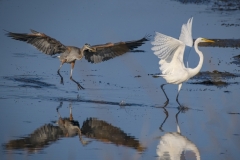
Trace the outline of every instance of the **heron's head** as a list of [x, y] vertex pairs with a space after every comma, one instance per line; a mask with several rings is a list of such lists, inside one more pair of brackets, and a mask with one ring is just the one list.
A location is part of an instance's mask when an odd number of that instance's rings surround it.
[[93, 50], [90, 45], [91, 44], [86, 43], [83, 47], [83, 50], [87, 50], [87, 49], [91, 51]]

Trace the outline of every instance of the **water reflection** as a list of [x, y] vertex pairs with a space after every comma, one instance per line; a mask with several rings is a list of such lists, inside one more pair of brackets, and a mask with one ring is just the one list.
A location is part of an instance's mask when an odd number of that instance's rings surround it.
[[134, 136], [130, 136], [119, 128], [114, 126], [110, 124], [105, 121], [96, 119], [91, 117], [86, 119], [83, 123], [82, 128], [80, 128], [79, 122], [73, 119], [71, 103], [69, 106], [70, 110], [70, 116], [67, 118], [62, 118], [58, 110], [62, 107], [62, 101], [56, 110], [58, 114], [59, 118], [56, 123], [58, 125], [56, 126], [50, 123], [42, 126], [38, 128], [26, 137], [21, 138], [12, 140], [2, 145], [5, 150], [26, 150], [30, 153], [34, 153], [39, 151], [45, 148], [49, 145], [64, 137], [71, 137], [78, 136], [80, 141], [83, 146], [87, 146], [91, 142], [86, 140], [86, 137], [92, 139], [97, 140], [101, 142], [114, 144], [132, 148], [136, 149], [139, 152], [144, 152], [145, 148]]
[[[176, 118], [177, 128], [177, 132], [168, 132], [161, 136], [160, 141], [157, 147], [156, 152], [158, 156], [158, 158], [156, 159], [163, 160], [175, 160], [179, 159], [183, 160], [188, 159], [193, 159], [193, 157], [198, 160], [200, 160], [200, 154], [198, 149], [197, 146], [186, 137], [182, 135], [181, 134], [180, 127], [178, 123], [178, 116], [180, 112], [181, 114], [181, 110], [179, 110], [175, 116]], [[167, 119], [169, 115], [167, 110], [165, 107], [163, 108], [165, 115], [166, 113], [166, 117], [160, 127], [160, 130], [164, 131], [163, 130], [162, 128]]]

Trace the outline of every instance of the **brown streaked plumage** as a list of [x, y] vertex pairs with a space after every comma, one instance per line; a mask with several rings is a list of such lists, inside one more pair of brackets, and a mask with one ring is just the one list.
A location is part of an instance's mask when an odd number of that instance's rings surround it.
[[71, 65], [71, 71], [70, 78], [73, 82], [77, 84], [79, 90], [80, 89], [84, 89], [81, 85], [72, 78], [72, 74], [75, 63], [76, 60], [80, 60], [84, 57], [89, 62], [94, 63], [98, 63], [104, 61], [106, 61], [113, 58], [124, 54], [128, 52], [144, 52], [141, 50], [134, 50], [142, 45], [147, 41], [148, 41], [149, 36], [146, 36], [141, 39], [133, 41], [120, 42], [116, 43], [109, 43], [98, 45], [91, 46], [88, 44], [86, 44], [81, 48], [76, 47], [72, 46], [66, 46], [64, 45], [59, 41], [43, 33], [38, 32], [33, 30], [32, 29], [30, 34], [20, 33], [16, 33], [10, 32], [6, 33], [7, 36], [12, 38], [13, 39], [26, 42], [34, 46], [40, 51], [48, 55], [51, 55], [60, 54], [58, 57], [61, 63], [59, 68], [58, 70], [58, 74], [61, 78], [61, 82], [59, 83], [63, 84], [63, 78], [60, 73], [61, 66], [65, 63], [70, 63]]

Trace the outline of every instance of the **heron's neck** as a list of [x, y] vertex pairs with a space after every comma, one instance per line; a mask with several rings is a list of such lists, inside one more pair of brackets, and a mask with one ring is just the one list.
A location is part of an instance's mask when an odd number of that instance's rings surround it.
[[204, 58], [202, 53], [198, 48], [198, 43], [200, 42], [200, 38], [196, 39], [196, 40], [194, 44], [194, 48], [197, 54], [198, 54], [200, 59], [199, 58], [199, 62], [197, 66], [197, 67], [190, 69], [189, 72], [191, 76], [192, 77], [196, 75], [201, 70], [203, 63]]

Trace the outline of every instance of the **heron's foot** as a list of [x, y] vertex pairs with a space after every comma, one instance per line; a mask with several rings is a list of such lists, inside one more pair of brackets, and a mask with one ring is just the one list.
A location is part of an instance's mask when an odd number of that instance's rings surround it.
[[82, 87], [79, 83], [77, 83], [78, 86], [78, 90], [84, 90], [86, 88]]
[[60, 84], [64, 85], [63, 77], [62, 79], [61, 77]]
[[63, 77], [62, 76], [59, 71], [59, 69], [57, 73], [60, 77], [61, 78], [60, 83], [60, 84], [64, 85]]
[[183, 113], [184, 113], [189, 110], [189, 107], [187, 107], [180, 105], [179, 107], [178, 105], [178, 110], [182, 112]]
[[75, 81], [72, 77], [71, 75], [70, 80], [71, 80], [75, 83], [77, 84], [78, 88], [78, 90], [83, 90], [85, 88], [83, 87], [76, 81]]
[[159, 129], [162, 133], [163, 132], [165, 131], [161, 128], [163, 127], [159, 127]]

